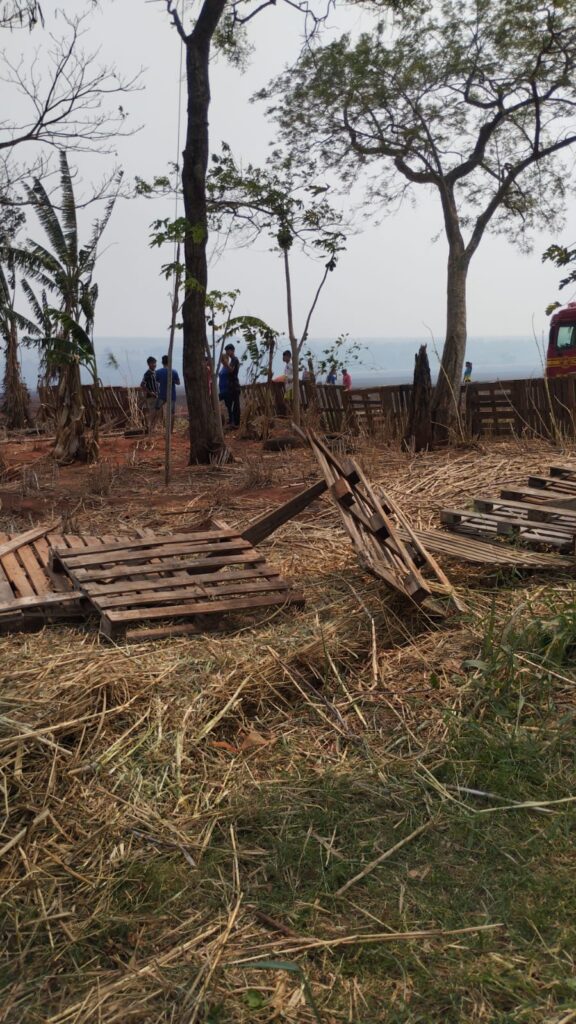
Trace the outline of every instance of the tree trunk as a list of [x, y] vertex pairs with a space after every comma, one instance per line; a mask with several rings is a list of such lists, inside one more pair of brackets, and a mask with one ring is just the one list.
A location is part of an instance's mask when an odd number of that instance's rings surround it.
[[432, 408], [433, 439], [440, 443], [447, 443], [460, 429], [460, 404], [461, 382], [467, 339], [466, 288], [468, 262], [462, 243], [458, 241], [450, 246], [447, 274], [447, 314], [446, 335], [438, 379], [434, 392]]
[[190, 227], [185, 241], [186, 295], [182, 308], [183, 320], [183, 373], [189, 416], [190, 444], [190, 463], [208, 463], [225, 448], [206, 383], [206, 356], [207, 342], [205, 308], [208, 277], [206, 252], [208, 236], [206, 196], [206, 175], [209, 152], [209, 134], [208, 115], [210, 103], [209, 62], [211, 39], [225, 8], [225, 0], [205, 0], [192, 34], [186, 39], [186, 68], [188, 97], [186, 142], [183, 157], [182, 179], [185, 215]]
[[63, 367], [60, 372], [56, 402], [54, 458], [59, 464], [68, 464], [74, 461], [88, 461], [91, 455], [86, 436], [86, 419], [82, 393], [79, 362], [74, 358], [69, 364]]
[[292, 409], [292, 419], [299, 427], [301, 424], [301, 403], [299, 373], [299, 358], [298, 341], [295, 334], [293, 316], [291, 281], [289, 263], [288, 249], [286, 247], [283, 251], [285, 272], [287, 307], [288, 330], [292, 359], [292, 374], [293, 372], [291, 403]]
[[5, 416], [8, 429], [21, 429], [29, 425], [31, 421], [29, 410], [29, 396], [27, 388], [22, 380], [18, 356], [18, 340], [16, 324], [11, 323], [6, 342], [6, 362], [4, 379], [2, 412]]
[[430, 370], [426, 344], [422, 345], [415, 357], [415, 365], [408, 420], [404, 441], [407, 447], [417, 452], [430, 448], [432, 440], [431, 403], [432, 391]]

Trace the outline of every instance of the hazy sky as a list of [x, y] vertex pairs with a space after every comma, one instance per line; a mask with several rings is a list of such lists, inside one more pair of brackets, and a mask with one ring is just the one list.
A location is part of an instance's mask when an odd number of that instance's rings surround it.
[[[432, 333], [439, 340], [443, 337], [445, 314], [445, 247], [438, 201], [417, 188], [414, 207], [407, 204], [377, 225], [383, 211], [366, 215], [364, 231], [349, 240], [347, 249], [324, 292], [310, 331], [316, 337], [335, 337], [344, 331], [353, 336], [413, 337]], [[127, 76], [143, 66], [143, 91], [121, 98], [132, 124], [143, 126], [138, 134], [117, 142], [118, 158], [129, 180], [164, 173], [176, 154], [179, 56], [180, 42], [160, 0], [103, 0], [102, 9], [90, 16], [86, 49], [101, 48], [101, 62], [115, 62]], [[118, 204], [103, 241], [104, 250], [95, 275], [101, 288], [96, 320], [96, 335], [158, 336], [165, 332], [170, 316], [167, 283], [160, 277], [159, 268], [171, 255], [149, 247], [149, 224], [154, 218], [173, 214], [173, 204], [140, 199]], [[560, 273], [539, 258], [551, 239], [545, 234], [536, 238], [532, 256], [525, 256], [501, 238], [486, 237], [473, 260], [469, 280], [469, 335], [540, 334], [547, 330], [546, 304], [556, 298], [567, 301], [576, 295], [556, 290]], [[243, 160], [263, 160], [274, 129], [266, 120], [262, 103], [250, 104], [250, 97], [297, 54], [301, 25], [298, 14], [279, 5], [261, 13], [249, 27], [254, 49], [250, 69], [243, 75], [218, 59], [212, 69], [211, 138], [214, 151], [224, 139]], [[254, 248], [229, 251], [211, 266], [210, 288], [242, 289], [238, 311], [261, 316], [279, 330], [286, 330], [282, 267], [264, 239]], [[322, 267], [301, 256], [295, 266], [295, 298], [300, 328]], [[3, 33], [2, 43], [14, 57], [46, 44], [40, 29], [32, 33]], [[82, 154], [77, 160], [84, 180], [98, 179], [111, 164], [112, 157]], [[48, 31], [61, 32], [61, 21], [54, 13], [61, 4], [44, 0]], [[576, 203], [572, 199], [565, 234], [568, 243], [576, 236]], [[360, 24], [358, 14], [336, 14], [343, 27]], [[63, 4], [69, 13], [80, 13], [86, 5], [78, 0]], [[6, 87], [0, 83], [0, 110], [6, 101]]]

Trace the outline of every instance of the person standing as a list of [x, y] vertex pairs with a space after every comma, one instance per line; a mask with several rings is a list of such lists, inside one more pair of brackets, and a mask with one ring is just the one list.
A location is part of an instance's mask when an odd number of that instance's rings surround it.
[[285, 397], [289, 402], [293, 396], [294, 366], [293, 368], [292, 355], [290, 350], [285, 350], [282, 357], [285, 365], [284, 370]]
[[[162, 367], [156, 371], [156, 376], [158, 384], [158, 397], [156, 403], [156, 410], [164, 409], [167, 403], [168, 385], [168, 355], [162, 356]], [[180, 381], [179, 376], [176, 370], [172, 369], [171, 396], [172, 405], [171, 414], [171, 432], [174, 428], [174, 425], [177, 395], [176, 394], [176, 386], [180, 386]]]
[[337, 377], [336, 366], [333, 365], [330, 370], [326, 377], [326, 385], [336, 385], [337, 381]]
[[230, 342], [225, 348], [222, 357], [222, 364], [219, 374], [219, 399], [225, 403], [228, 414], [228, 425], [233, 428], [240, 426], [240, 389], [239, 376], [240, 362], [235, 353], [235, 346]]
[[346, 391], [352, 391], [352, 379], [350, 374], [345, 367], [342, 372], [342, 379], [343, 389]]
[[471, 361], [466, 361], [465, 366], [463, 380], [464, 384], [470, 383], [472, 379], [472, 375], [473, 365]]
[[144, 394], [144, 406], [148, 435], [152, 433], [157, 414], [156, 409], [156, 404], [159, 392], [159, 386], [156, 373], [157, 361], [155, 358], [150, 356], [147, 360], [147, 369], [144, 375], [140, 386]]

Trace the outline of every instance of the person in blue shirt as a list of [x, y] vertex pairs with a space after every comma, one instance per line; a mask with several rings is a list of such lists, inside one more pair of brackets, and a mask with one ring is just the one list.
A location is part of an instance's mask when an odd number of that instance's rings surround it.
[[[156, 378], [158, 386], [158, 390], [157, 409], [164, 409], [167, 401], [168, 375], [168, 355], [162, 356], [162, 367], [156, 371]], [[176, 370], [172, 369], [172, 398], [171, 421], [171, 431], [173, 431], [177, 396], [176, 393], [176, 386], [180, 386], [180, 381], [179, 376]]]

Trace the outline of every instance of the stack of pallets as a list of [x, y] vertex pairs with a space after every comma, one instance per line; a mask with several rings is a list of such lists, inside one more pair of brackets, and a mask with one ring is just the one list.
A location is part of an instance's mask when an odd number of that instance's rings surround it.
[[[526, 487], [504, 486], [497, 497], [483, 496], [473, 499], [470, 508], [444, 509], [441, 513], [441, 522], [449, 531], [483, 540], [502, 540], [514, 545], [516, 549], [536, 549], [541, 552], [556, 551], [563, 555], [574, 555], [576, 533], [576, 468], [561, 466], [550, 466], [549, 476], [530, 476]], [[573, 559], [566, 559], [563, 564], [574, 566]]]

